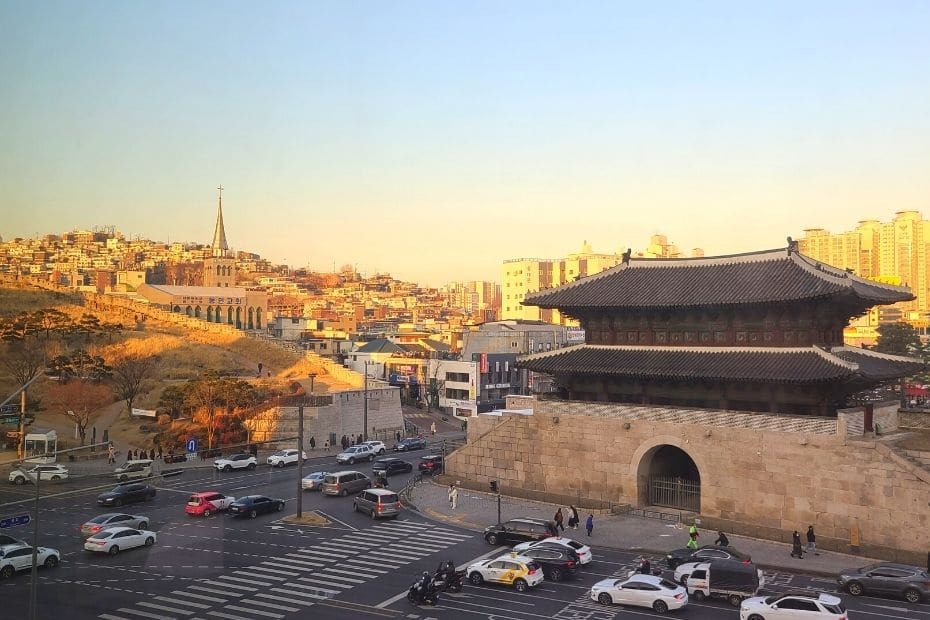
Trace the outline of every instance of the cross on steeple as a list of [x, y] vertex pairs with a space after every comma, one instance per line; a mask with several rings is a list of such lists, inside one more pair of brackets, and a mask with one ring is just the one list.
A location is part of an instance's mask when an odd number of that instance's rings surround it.
[[212, 246], [213, 256], [227, 256], [228, 248], [223, 220], [222, 207], [222, 196], [223, 186], [219, 185], [217, 189], [219, 190], [218, 209], [216, 224]]
[[222, 192], [224, 189], [222, 185], [220, 184], [217, 189], [218, 189], [219, 193], [219, 200], [221, 204], [222, 196]]

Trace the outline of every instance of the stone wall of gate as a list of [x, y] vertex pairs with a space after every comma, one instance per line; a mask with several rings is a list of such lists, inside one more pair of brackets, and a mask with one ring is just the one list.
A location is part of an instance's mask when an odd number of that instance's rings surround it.
[[521, 489], [540, 497], [579, 497], [639, 507], [647, 506], [650, 456], [662, 445], [676, 446], [692, 457], [701, 475], [701, 516], [703, 527], [788, 542], [792, 532], [814, 524], [820, 544], [827, 549], [850, 552], [854, 533], [858, 533], [860, 552], [873, 556], [923, 563], [930, 545], [930, 478], [892, 454], [882, 440], [849, 437], [844, 423], [839, 420], [702, 410], [699, 416], [689, 416], [689, 411], [599, 403], [514, 399], [507, 408], [534, 409], [532, 414], [483, 415], [469, 420], [467, 445], [446, 458], [447, 474], [482, 486], [498, 478], [503, 489]]

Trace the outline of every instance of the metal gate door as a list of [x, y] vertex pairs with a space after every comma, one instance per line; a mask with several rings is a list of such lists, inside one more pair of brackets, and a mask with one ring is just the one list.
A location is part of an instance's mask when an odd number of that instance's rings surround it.
[[681, 478], [651, 478], [649, 484], [649, 499], [650, 505], [668, 507], [698, 513], [700, 512], [700, 482]]

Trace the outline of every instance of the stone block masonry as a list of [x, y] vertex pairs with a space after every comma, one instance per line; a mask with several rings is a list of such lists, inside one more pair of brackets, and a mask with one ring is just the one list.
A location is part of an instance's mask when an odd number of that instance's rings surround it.
[[[663, 445], [678, 448], [691, 458], [700, 476], [699, 514], [705, 529], [721, 528], [729, 532], [788, 542], [794, 529], [803, 532], [813, 524], [822, 548], [924, 564], [930, 543], [930, 474], [875, 439], [848, 437], [846, 426], [837, 419], [550, 400], [514, 399], [509, 408], [534, 408], [534, 415], [479, 416], [468, 421], [468, 443], [446, 459], [447, 474], [483, 487], [498, 478], [504, 488], [522, 489], [538, 498], [582, 497], [592, 502], [648, 508], [654, 456]], [[850, 549], [852, 532], [859, 532], [859, 549]]]

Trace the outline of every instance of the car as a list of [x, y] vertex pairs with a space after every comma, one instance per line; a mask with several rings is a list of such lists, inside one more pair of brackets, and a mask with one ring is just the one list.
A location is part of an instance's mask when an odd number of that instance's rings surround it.
[[353, 466], [356, 462], [364, 460], [371, 461], [375, 458], [375, 453], [369, 445], [362, 444], [348, 447], [344, 452], [340, 453], [336, 456], [336, 462], [339, 464], [347, 463]]
[[509, 553], [496, 558], [479, 561], [467, 567], [465, 577], [477, 586], [485, 582], [496, 583], [513, 586], [518, 592], [524, 592], [528, 589], [536, 586], [544, 581], [543, 571], [540, 565], [528, 557], [515, 553]]
[[406, 438], [395, 444], [391, 449], [396, 452], [401, 451], [409, 451], [423, 449], [427, 448], [427, 442], [424, 438], [412, 437], [410, 438]]
[[418, 464], [418, 470], [423, 473], [433, 474], [441, 472], [442, 468], [443, 459], [442, 455], [430, 455], [422, 456]]
[[855, 596], [876, 594], [880, 595], [900, 597], [911, 603], [917, 603], [930, 597], [930, 576], [928, 572], [919, 567], [904, 564], [884, 562], [872, 564], [859, 568], [848, 569], [841, 571], [838, 580], [840, 588]]
[[401, 508], [401, 502], [396, 492], [385, 489], [368, 489], [360, 493], [353, 501], [353, 511], [367, 513], [374, 521], [379, 517], [396, 517], [400, 514]]
[[80, 526], [80, 531], [83, 536], [89, 536], [112, 527], [127, 527], [139, 529], [147, 529], [150, 520], [147, 516], [126, 514], [127, 513], [104, 513], [89, 520]]
[[330, 472], [316, 471], [318, 472], [313, 472], [307, 475], [302, 478], [302, 490], [321, 490], [322, 485], [325, 478]]
[[208, 491], [206, 492], [198, 492], [191, 495], [185, 505], [185, 513], [194, 516], [201, 516], [208, 517], [214, 513], [227, 510], [237, 499], [215, 491]]
[[169, 464], [185, 462], [188, 460], [186, 454], [181, 454], [167, 453], [169, 454], [164, 454], [163, 459], [164, 463]]
[[156, 488], [150, 485], [142, 483], [132, 483], [119, 485], [107, 492], [99, 494], [97, 498], [97, 504], [103, 506], [120, 506], [124, 504], [145, 501], [152, 499], [156, 496]]
[[567, 547], [574, 551], [579, 557], [580, 563], [583, 565], [590, 563], [593, 557], [590, 547], [572, 539], [564, 537], [556, 536], [543, 539], [538, 541], [533, 541], [521, 543], [514, 547], [514, 551], [522, 552], [526, 549], [538, 546], [560, 546]]
[[[20, 544], [3, 545], [0, 549], [0, 579], [9, 579], [17, 572], [32, 569], [33, 548], [29, 544], [18, 543]], [[44, 547], [36, 547], [36, 565], [54, 569], [60, 562], [60, 552], [55, 549]]]
[[541, 566], [545, 579], [558, 582], [567, 577], [574, 577], [580, 564], [578, 553], [567, 547], [554, 545], [541, 545], [517, 552], [522, 556], [528, 557]]
[[671, 551], [666, 556], [666, 560], [669, 569], [675, 570], [680, 564], [691, 562], [707, 562], [718, 559], [732, 559], [748, 563], [751, 562], [751, 557], [747, 554], [742, 553], [730, 546], [706, 545], [696, 549], [682, 548]]
[[634, 573], [624, 579], [605, 579], [594, 584], [590, 591], [590, 599], [606, 605], [619, 604], [652, 608], [656, 613], [663, 613], [683, 607], [688, 603], [688, 595], [686, 590], [681, 586], [663, 578], [657, 576]]
[[359, 492], [372, 486], [371, 480], [368, 476], [356, 471], [341, 471], [327, 474], [324, 478], [321, 488], [322, 495], [333, 496], [347, 496], [350, 494]]
[[112, 527], [99, 532], [88, 538], [85, 542], [84, 549], [93, 552], [100, 552], [115, 555], [124, 550], [142, 546], [152, 546], [157, 540], [156, 532], [126, 527]]
[[496, 546], [502, 544], [514, 545], [519, 543], [539, 541], [549, 537], [555, 526], [554, 522], [539, 519], [527, 518], [516, 518], [505, 522], [489, 526], [484, 531], [484, 537], [487, 543]]
[[761, 597], [751, 597], [742, 602], [740, 608], [740, 620], [847, 620], [846, 610], [840, 598], [824, 593], [815, 596], [809, 592], [804, 593], [785, 593], [775, 596]]
[[396, 457], [390, 457], [386, 458], [380, 458], [373, 463], [372, 468], [373, 473], [382, 473], [387, 476], [397, 473], [411, 472], [413, 468], [412, 464]]
[[[286, 449], [284, 450], [280, 450], [268, 456], [267, 461], [268, 465], [276, 467], [283, 467], [289, 464], [296, 464], [298, 461], [298, 449]], [[302, 461], [307, 461], [307, 456], [305, 452], [302, 452]]]
[[222, 458], [214, 460], [214, 467], [219, 471], [229, 472], [235, 469], [241, 469], [254, 470], [257, 465], [257, 460], [255, 456], [244, 453], [239, 453], [226, 458]]
[[114, 475], [117, 480], [121, 481], [125, 481], [136, 478], [147, 478], [152, 476], [152, 471], [153, 461], [149, 459], [138, 459], [128, 461], [123, 465], [114, 470]]
[[381, 441], [375, 440], [370, 441], [365, 441], [360, 445], [368, 445], [376, 455], [381, 455], [385, 453], [386, 449], [385, 444]]
[[276, 511], [281, 512], [284, 508], [286, 502], [282, 499], [277, 499], [259, 495], [250, 495], [239, 498], [230, 505], [229, 509], [229, 513], [235, 516], [246, 516], [253, 518], [260, 514]]
[[9, 481], [14, 484], [21, 485], [27, 482], [33, 482], [37, 474], [40, 481], [55, 481], [67, 479], [69, 476], [69, 470], [63, 466], [58, 464], [50, 464], [48, 465], [38, 465], [29, 469], [21, 468], [16, 468], [11, 471], [9, 475]]

